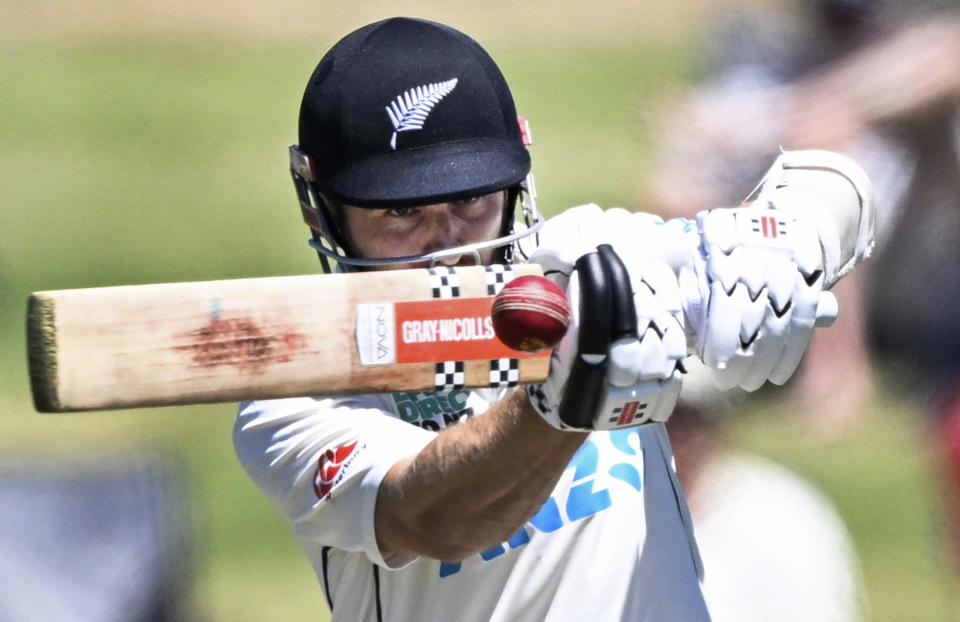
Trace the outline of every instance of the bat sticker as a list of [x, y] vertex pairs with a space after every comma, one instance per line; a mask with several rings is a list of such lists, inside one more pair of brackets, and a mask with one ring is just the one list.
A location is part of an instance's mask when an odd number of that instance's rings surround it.
[[356, 332], [356, 341], [362, 365], [379, 365], [399, 363], [412, 363], [547, 356], [549, 352], [531, 354], [518, 352], [503, 344], [494, 332], [491, 317], [492, 297], [456, 298], [389, 303], [365, 303], [358, 305]]

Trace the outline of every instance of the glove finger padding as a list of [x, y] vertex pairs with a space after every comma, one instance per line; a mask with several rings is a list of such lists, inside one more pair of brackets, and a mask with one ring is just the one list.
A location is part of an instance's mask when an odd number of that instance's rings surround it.
[[815, 282], [811, 283], [804, 278], [802, 273], [798, 271], [796, 278], [805, 282], [798, 282], [794, 290], [795, 294], [789, 329], [792, 333], [788, 342], [794, 347], [787, 347], [769, 375], [769, 379], [773, 384], [782, 385], [789, 379], [799, 366], [806, 347], [800, 347], [801, 344], [808, 344], [811, 339], [821, 311], [821, 304], [825, 299], [835, 301], [829, 293], [821, 291], [823, 283], [823, 273], [817, 275]]
[[601, 245], [596, 251], [578, 259], [567, 291], [573, 308], [573, 320], [551, 363], [551, 374], [545, 384], [527, 387], [531, 403], [552, 426], [564, 429], [610, 429], [666, 420], [676, 404], [682, 380], [682, 361], [686, 355], [686, 342], [682, 317], [682, 305], [676, 278], [669, 266], [656, 263], [632, 267], [633, 277], [611, 246]]
[[738, 386], [749, 391], [756, 390], [768, 380], [778, 384], [784, 383], [796, 369], [811, 339], [824, 282], [822, 263], [810, 259], [819, 253], [819, 240], [813, 227], [803, 219], [777, 209], [735, 208], [703, 212], [697, 216], [702, 237], [700, 251], [688, 267], [696, 276], [685, 275], [685, 279], [698, 281], [700, 285], [684, 289], [687, 296], [708, 290], [709, 300], [704, 313], [702, 300], [688, 306], [700, 314], [692, 313], [694, 349], [706, 365], [716, 370], [717, 384], [724, 389]]
[[633, 292], [633, 296], [625, 295], [614, 306], [626, 327], [613, 334], [615, 340], [611, 348], [604, 401], [594, 416], [593, 429], [613, 429], [665, 421], [673, 411], [680, 393], [683, 372], [682, 361], [687, 355], [680, 294], [676, 275], [668, 265], [662, 262], [646, 263], [633, 271], [634, 280], [612, 247], [601, 245], [597, 251], [608, 260], [608, 269], [620, 273], [623, 284], [619, 292]]

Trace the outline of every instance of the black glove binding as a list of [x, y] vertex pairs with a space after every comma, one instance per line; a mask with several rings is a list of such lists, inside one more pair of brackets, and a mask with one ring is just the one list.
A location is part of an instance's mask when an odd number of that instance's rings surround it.
[[598, 251], [581, 256], [575, 265], [580, 285], [580, 330], [578, 336], [578, 353], [572, 364], [559, 409], [559, 417], [566, 425], [581, 429], [590, 429], [604, 398], [609, 346], [617, 339], [636, 337], [636, 316], [632, 289], [627, 269], [611, 246], [600, 245]]

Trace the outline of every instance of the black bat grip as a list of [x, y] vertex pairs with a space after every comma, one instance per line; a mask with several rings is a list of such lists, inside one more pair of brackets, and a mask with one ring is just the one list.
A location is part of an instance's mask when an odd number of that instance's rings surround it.
[[611, 314], [611, 341], [627, 338], [638, 338], [637, 317], [632, 288], [628, 270], [622, 260], [610, 245], [602, 244], [597, 247], [598, 253], [603, 261], [604, 266], [609, 282], [610, 295], [612, 299]]
[[559, 407], [559, 417], [566, 425], [582, 429], [591, 428], [594, 416], [601, 404], [605, 390], [605, 378], [608, 358], [607, 353], [611, 340], [611, 316], [612, 296], [604, 260], [596, 253], [589, 253], [579, 258], [575, 265], [580, 285], [580, 316], [577, 354], [573, 362]]

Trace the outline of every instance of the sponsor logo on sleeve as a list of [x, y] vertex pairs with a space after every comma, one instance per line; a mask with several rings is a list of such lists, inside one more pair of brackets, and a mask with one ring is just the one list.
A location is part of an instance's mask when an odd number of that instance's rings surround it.
[[325, 499], [339, 483], [343, 480], [350, 465], [359, 450], [359, 441], [354, 441], [325, 451], [319, 458], [314, 480], [314, 489], [318, 498]]

